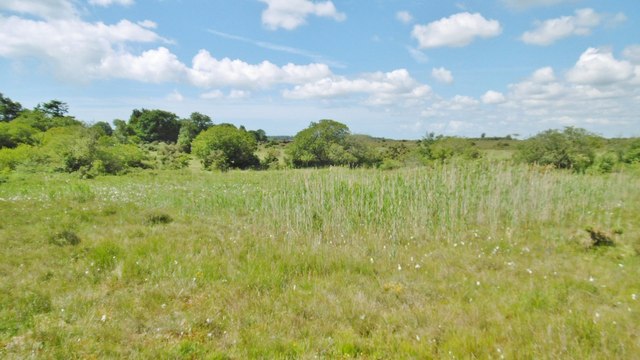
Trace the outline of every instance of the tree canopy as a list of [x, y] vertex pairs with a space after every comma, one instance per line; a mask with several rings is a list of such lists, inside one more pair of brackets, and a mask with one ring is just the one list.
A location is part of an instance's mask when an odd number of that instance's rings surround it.
[[255, 154], [257, 147], [254, 137], [245, 131], [228, 124], [224, 124], [211, 127], [205, 131], [201, 132], [192, 142], [192, 153], [196, 155], [201, 161], [204, 167], [208, 169], [212, 168], [222, 170], [226, 170], [230, 168], [237, 168], [244, 169], [259, 166], [259, 160]]
[[22, 110], [22, 105], [18, 102], [13, 102], [10, 98], [6, 97], [0, 92], [0, 121], [11, 121], [15, 119], [19, 115]]
[[176, 114], [162, 110], [148, 110], [144, 109], [140, 110], [133, 110], [128, 124], [136, 135], [144, 142], [148, 142], [161, 141], [175, 143], [178, 138], [180, 127], [180, 123]]

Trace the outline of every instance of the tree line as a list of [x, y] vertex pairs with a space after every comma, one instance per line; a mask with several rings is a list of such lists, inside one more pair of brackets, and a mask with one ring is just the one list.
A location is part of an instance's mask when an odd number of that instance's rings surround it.
[[215, 124], [209, 116], [196, 112], [183, 119], [171, 112], [157, 109], [134, 109], [127, 121], [118, 119], [111, 124], [103, 121], [89, 125], [68, 114], [68, 104], [58, 100], [41, 103], [32, 109], [28, 109], [0, 93], [0, 173], [14, 170], [78, 172], [81, 176], [90, 177], [102, 174], [120, 174], [136, 168], [180, 169], [188, 166], [191, 158], [197, 158], [204, 168], [217, 170], [291, 168], [339, 166], [389, 169], [462, 159], [472, 161], [483, 157], [482, 143], [495, 140], [498, 150], [514, 145], [514, 160], [578, 172], [612, 172], [624, 164], [640, 164], [640, 138], [612, 144], [608, 140], [582, 129], [570, 127], [560, 130], [548, 130], [522, 141], [506, 138], [481, 137], [472, 139], [428, 133], [419, 141], [385, 143], [364, 135], [353, 135], [346, 124], [327, 119], [312, 123], [288, 141], [279, 142], [268, 137], [264, 130], [252, 130], [225, 123]]

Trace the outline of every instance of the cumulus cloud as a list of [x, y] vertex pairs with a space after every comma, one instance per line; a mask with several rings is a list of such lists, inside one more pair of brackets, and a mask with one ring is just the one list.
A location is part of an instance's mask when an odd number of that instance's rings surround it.
[[101, 73], [104, 64], [100, 64], [106, 59], [111, 59], [122, 54], [118, 50], [128, 43], [144, 43], [165, 42], [167, 41], [154, 32], [137, 24], [124, 20], [112, 25], [101, 23], [89, 23], [78, 19], [60, 20], [34, 20], [13, 16], [9, 17], [0, 17], [0, 56], [8, 58], [39, 58], [50, 64], [58, 75], [68, 79], [83, 80], [105, 76]]
[[2, 0], [0, 3], [0, 10], [10, 11], [15, 13], [32, 15], [40, 18], [49, 19], [63, 19], [76, 18], [78, 14], [77, 10], [69, 0], [49, 0], [45, 1], [39, 0]]
[[431, 93], [430, 86], [421, 84], [411, 77], [408, 71], [403, 68], [389, 72], [378, 72], [364, 75], [354, 79], [338, 76], [327, 77], [317, 81], [296, 86], [292, 89], [283, 91], [284, 97], [291, 99], [306, 99], [317, 98], [326, 99], [346, 97], [358, 94], [368, 95], [367, 103], [373, 105], [388, 105], [400, 100], [417, 100], [424, 99]]
[[431, 74], [433, 78], [442, 83], [449, 84], [453, 83], [454, 80], [451, 71], [448, 70], [443, 67], [439, 67], [441, 68], [433, 68]]
[[328, 65], [322, 64], [296, 65], [290, 64], [280, 67], [267, 61], [257, 64], [250, 64], [237, 59], [233, 60], [228, 58], [216, 59], [207, 50], [202, 50], [193, 58], [192, 67], [189, 72], [189, 81], [193, 84], [200, 87], [223, 87], [228, 86], [250, 88], [267, 88], [277, 84], [298, 84], [317, 80], [332, 75]]
[[506, 100], [505, 95], [497, 91], [489, 90], [481, 97], [481, 101], [485, 104], [497, 104], [504, 103]]
[[592, 29], [601, 24], [602, 19], [602, 15], [589, 8], [574, 11], [576, 15], [570, 16], [565, 16], [547, 20], [542, 22], [538, 22], [534, 30], [525, 32], [521, 38], [523, 42], [536, 45], [549, 45], [561, 39], [571, 36], [578, 35], [583, 36], [591, 34]]
[[487, 38], [498, 36], [502, 31], [500, 23], [496, 20], [487, 20], [481, 14], [477, 13], [472, 14], [467, 12], [463, 12], [433, 22], [426, 25], [415, 25], [412, 32], [412, 36], [418, 40], [420, 48], [432, 48], [445, 46], [454, 47], [461, 47], [470, 44], [476, 37]]
[[281, 28], [288, 30], [292, 30], [306, 23], [306, 20], [309, 15], [314, 15], [320, 17], [326, 17], [331, 18], [337, 21], [342, 21], [346, 19], [346, 15], [338, 11], [332, 1], [314, 2], [310, 0], [258, 0], [267, 4], [267, 8], [262, 12], [262, 23], [269, 29], [274, 30]]
[[634, 75], [634, 67], [629, 61], [622, 61], [615, 59], [611, 51], [589, 48], [580, 57], [576, 64], [566, 75], [567, 80], [573, 83], [597, 86], [602, 85], [607, 85], [631, 79]]
[[413, 17], [410, 12], [406, 11], [398, 11], [396, 14], [396, 19], [401, 22], [405, 24], [409, 24], [409, 23], [413, 22]]
[[409, 46], [406, 47], [406, 48], [410, 55], [416, 62], [424, 64], [425, 63], [429, 62], [429, 57], [423, 52], [419, 50]]
[[132, 0], [89, 0], [90, 5], [95, 5], [105, 7], [107, 7], [115, 4], [116, 5], [129, 6], [131, 5], [136, 1]]
[[97, 68], [96, 76], [104, 78], [120, 78], [153, 83], [176, 82], [181, 81], [186, 75], [188, 71], [187, 67], [172, 53], [165, 46], [160, 48], [146, 51], [138, 56], [128, 53], [115, 53], [105, 57]]

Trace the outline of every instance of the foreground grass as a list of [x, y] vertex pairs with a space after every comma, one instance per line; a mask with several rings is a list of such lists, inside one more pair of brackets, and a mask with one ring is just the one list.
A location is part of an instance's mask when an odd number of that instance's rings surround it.
[[[640, 229], [640, 189], [635, 175], [582, 176], [489, 162], [392, 171], [330, 169], [326, 170], [212, 173], [199, 172], [148, 172], [83, 181], [64, 175], [13, 175], [0, 189], [0, 357], [89, 358], [93, 357], [230, 358], [351, 358], [632, 358], [640, 352]], [[588, 248], [587, 226], [616, 233], [616, 247]]]

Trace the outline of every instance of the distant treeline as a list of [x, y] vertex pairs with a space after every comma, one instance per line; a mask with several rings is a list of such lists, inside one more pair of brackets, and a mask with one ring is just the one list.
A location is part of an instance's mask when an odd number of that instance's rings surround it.
[[508, 150], [513, 160], [581, 173], [607, 173], [640, 163], [640, 139], [609, 140], [580, 128], [567, 127], [563, 130], [547, 130], [528, 139], [515, 141], [519, 134], [496, 137], [465, 138], [428, 133], [419, 141], [405, 141], [384, 139], [352, 134], [345, 124], [327, 119], [314, 122], [294, 136], [268, 136], [263, 129], [251, 130], [230, 124], [215, 124], [209, 116], [196, 112], [183, 119], [170, 112], [157, 109], [135, 109], [127, 121], [118, 119], [111, 123], [102, 121], [89, 125], [68, 115], [68, 104], [58, 100], [52, 100], [28, 109], [0, 93], [0, 172], [25, 171], [51, 171], [74, 172], [85, 178], [103, 174], [121, 174], [136, 168], [179, 169], [189, 166], [191, 159], [198, 159], [205, 169], [270, 169], [339, 166], [391, 169], [407, 166], [422, 166], [434, 162], [461, 160], [473, 161], [485, 157], [487, 150]]

